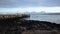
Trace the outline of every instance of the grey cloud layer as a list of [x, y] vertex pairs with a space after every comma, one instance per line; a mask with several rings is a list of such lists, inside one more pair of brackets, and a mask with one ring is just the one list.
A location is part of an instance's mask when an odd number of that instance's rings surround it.
[[12, 7], [25, 6], [60, 6], [60, 0], [0, 0], [0, 7]]

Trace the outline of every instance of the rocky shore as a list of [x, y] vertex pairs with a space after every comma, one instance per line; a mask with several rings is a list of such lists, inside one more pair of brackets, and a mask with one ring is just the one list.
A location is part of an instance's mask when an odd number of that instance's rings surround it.
[[60, 24], [50, 23], [52, 22], [40, 21], [28, 20], [21, 19], [17, 19], [15, 20], [7, 20], [1, 21], [0, 19], [0, 34], [59, 34], [60, 32]]
[[22, 14], [0, 14], [0, 20], [9, 20], [7, 19], [11, 20], [20, 18], [20, 19], [28, 17], [30, 17], [30, 15]]

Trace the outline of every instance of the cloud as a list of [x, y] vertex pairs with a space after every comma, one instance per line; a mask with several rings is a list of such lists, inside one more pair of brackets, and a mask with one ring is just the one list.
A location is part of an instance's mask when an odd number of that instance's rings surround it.
[[40, 6], [60, 6], [60, 0], [0, 0], [0, 7], [21, 7], [26, 6], [24, 7], [31, 6], [37, 6], [35, 7]]
[[7, 14], [11, 13], [9, 14], [18, 13], [30, 12], [38, 12], [45, 11], [47, 13], [60, 13], [60, 7], [28, 7], [26, 8], [0, 8], [0, 12], [1, 14], [4, 13], [9, 13]]

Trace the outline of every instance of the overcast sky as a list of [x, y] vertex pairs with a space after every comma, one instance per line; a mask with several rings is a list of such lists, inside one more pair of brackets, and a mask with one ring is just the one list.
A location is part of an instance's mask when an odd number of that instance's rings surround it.
[[52, 6], [50, 7], [56, 6], [60, 6], [60, 0], [0, 0], [0, 7], [18, 7], [23, 6], [21, 7], [26, 6], [31, 7], [36, 6], [34, 7], [41, 6], [46, 6], [44, 7], [48, 6]]
[[[60, 8], [59, 7], [60, 7], [60, 0], [0, 0], [0, 13], [1, 11], [5, 10], [5, 11], [8, 11], [8, 10], [15, 11], [16, 9], [13, 9], [13, 8], [17, 8], [18, 9], [19, 8], [23, 9], [23, 8], [27, 8], [27, 7], [30, 8], [32, 10], [31, 8], [35, 7], [36, 10], [38, 10], [36, 8], [38, 8], [39, 7], [41, 9], [42, 7], [45, 7], [46, 8], [46, 7], [49, 7], [50, 8], [50, 7], [53, 8], [54, 7], [54, 9], [53, 10], [56, 10], [55, 12], [59, 12], [59, 10]], [[49, 12], [51, 9], [49, 9]], [[56, 6], [57, 8], [55, 8]], [[24, 7], [22, 8], [22, 7]], [[29, 10], [27, 9], [27, 10]], [[31, 8], [30, 8], [31, 7]], [[41, 7], [41, 8], [40, 7]], [[12, 9], [13, 9], [13, 10]], [[57, 10], [56, 9], [57, 9]], [[46, 10], [45, 11], [46, 11]]]

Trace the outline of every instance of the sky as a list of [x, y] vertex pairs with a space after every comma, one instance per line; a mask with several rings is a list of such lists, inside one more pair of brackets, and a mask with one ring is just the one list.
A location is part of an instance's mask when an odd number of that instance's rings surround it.
[[49, 12], [60, 12], [60, 0], [0, 0], [0, 13], [6, 13], [4, 12], [9, 13], [7, 12], [12, 13], [17, 13], [17, 11], [20, 12], [28, 12], [26, 11], [32, 12], [33, 11], [38, 12], [42, 11]]

